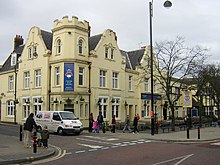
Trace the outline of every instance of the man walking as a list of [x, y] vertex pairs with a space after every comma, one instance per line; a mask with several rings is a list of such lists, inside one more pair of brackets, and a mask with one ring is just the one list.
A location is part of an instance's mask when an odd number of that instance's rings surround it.
[[24, 147], [28, 148], [32, 146], [29, 145], [30, 138], [32, 133], [33, 127], [37, 128], [37, 124], [35, 122], [33, 116], [34, 118], [34, 114], [32, 113], [31, 112], [28, 118], [27, 118], [25, 123], [24, 126]]
[[129, 131], [129, 133], [131, 133], [130, 124], [130, 118], [128, 114], [127, 117], [125, 120], [125, 125], [123, 129], [123, 133], [125, 133], [126, 127]]

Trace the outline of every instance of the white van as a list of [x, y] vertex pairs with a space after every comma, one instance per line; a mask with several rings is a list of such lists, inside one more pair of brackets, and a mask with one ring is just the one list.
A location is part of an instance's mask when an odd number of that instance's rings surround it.
[[71, 112], [67, 111], [40, 111], [36, 114], [35, 118], [36, 124], [40, 126], [42, 129], [45, 125], [48, 127], [48, 131], [60, 134], [70, 133], [74, 133], [78, 135], [83, 131], [83, 126], [79, 119]]

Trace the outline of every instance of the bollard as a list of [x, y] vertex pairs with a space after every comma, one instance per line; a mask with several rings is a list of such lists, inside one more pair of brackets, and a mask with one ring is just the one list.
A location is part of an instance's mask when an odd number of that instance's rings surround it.
[[198, 139], [200, 139], [200, 127], [198, 127]]
[[22, 141], [22, 125], [20, 125], [20, 141]]
[[189, 127], [187, 127], [187, 139], [189, 139]]
[[33, 137], [33, 153], [37, 153], [37, 134], [35, 130]]

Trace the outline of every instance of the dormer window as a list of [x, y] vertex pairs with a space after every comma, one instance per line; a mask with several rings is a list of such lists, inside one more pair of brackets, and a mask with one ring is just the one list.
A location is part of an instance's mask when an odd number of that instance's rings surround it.
[[111, 59], [114, 59], [114, 50], [115, 49], [111, 48]]
[[83, 53], [83, 40], [81, 38], [78, 43], [79, 53], [81, 56]]
[[32, 57], [32, 48], [30, 48], [32, 47], [28, 48], [28, 58], [31, 59]]
[[60, 54], [61, 54], [61, 40], [59, 38], [57, 41], [57, 52], [55, 53]]

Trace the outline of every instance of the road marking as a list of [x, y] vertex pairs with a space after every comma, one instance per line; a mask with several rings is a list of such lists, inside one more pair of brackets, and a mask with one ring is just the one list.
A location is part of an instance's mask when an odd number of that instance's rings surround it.
[[176, 163], [173, 165], [178, 165], [179, 164], [190, 157], [194, 155], [195, 154], [189, 154], [191, 155], [186, 155], [179, 157], [175, 158], [160, 162], [154, 164], [152, 165], [157, 165], [164, 164], [170, 162], [174, 162], [172, 161], [179, 160], [179, 159], [181, 160]]
[[96, 151], [98, 150], [96, 149], [92, 149], [88, 150], [89, 152]]
[[109, 141], [115, 141], [120, 139], [116, 138], [102, 137], [90, 136], [83, 136], [86, 137], [93, 139], [97, 139]]
[[84, 150], [80, 150], [82, 151], [76, 151], [75, 153], [77, 154], [87, 152]]
[[79, 143], [77, 144], [83, 146], [88, 147], [94, 149], [104, 148], [103, 147], [103, 146], [92, 145]]
[[77, 138], [75, 139], [86, 141], [92, 142], [99, 143], [107, 144], [114, 145], [115, 143], [106, 142], [94, 140], [82, 138]]
[[216, 142], [218, 143], [212, 143], [209, 145], [220, 145], [220, 142]]

